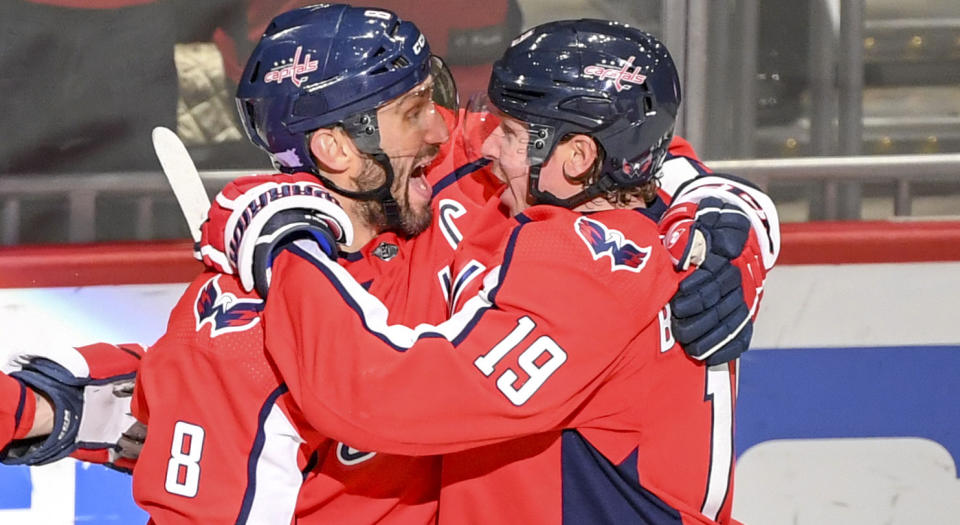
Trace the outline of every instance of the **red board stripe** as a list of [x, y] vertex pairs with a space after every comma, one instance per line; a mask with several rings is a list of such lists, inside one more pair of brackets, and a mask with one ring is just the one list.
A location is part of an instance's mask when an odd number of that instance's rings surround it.
[[960, 261], [960, 221], [931, 221], [919, 222], [865, 221], [861, 222], [825, 222], [787, 223], [782, 225], [782, 250], [778, 264], [837, 264]]
[[[191, 281], [203, 268], [192, 256], [192, 243], [184, 241], [167, 242], [91, 244], [81, 245], [23, 246], [0, 248], [0, 288], [80, 286], [110, 284], [180, 283]], [[782, 249], [778, 265], [927, 262], [946, 261], [960, 261], [960, 221], [893, 222], [883, 221], [862, 222], [827, 222], [785, 223], [782, 228]]]
[[129, 284], [190, 282], [204, 267], [194, 259], [192, 253], [192, 242], [175, 241], [171, 242], [128, 243], [104, 243], [80, 245], [20, 246], [0, 249], [0, 288], [35, 287], [62, 287], [104, 284]]

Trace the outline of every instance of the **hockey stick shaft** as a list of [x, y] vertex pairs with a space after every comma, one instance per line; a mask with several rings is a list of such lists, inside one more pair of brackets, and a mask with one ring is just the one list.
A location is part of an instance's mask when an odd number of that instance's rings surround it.
[[155, 152], [186, 220], [192, 237], [195, 242], [201, 242], [201, 225], [206, 219], [210, 205], [210, 201], [198, 172], [186, 148], [174, 131], [164, 127], [155, 127], [152, 132], [152, 139]]

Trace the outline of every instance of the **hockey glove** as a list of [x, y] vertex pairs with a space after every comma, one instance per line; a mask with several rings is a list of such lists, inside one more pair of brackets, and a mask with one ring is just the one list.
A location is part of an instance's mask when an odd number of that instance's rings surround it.
[[255, 289], [265, 298], [269, 285], [270, 271], [275, 255], [292, 241], [307, 239], [326, 255], [336, 258], [337, 243], [351, 244], [353, 236], [352, 224], [334, 197], [319, 185], [316, 178], [308, 174], [243, 176], [228, 184], [217, 196], [201, 229], [202, 234], [198, 254], [207, 266], [219, 272], [238, 275], [246, 292]]
[[[698, 203], [686, 202], [671, 207], [661, 221], [661, 230], [664, 234], [664, 241], [678, 270], [687, 270], [692, 264], [699, 267], [682, 281], [671, 303], [673, 331], [678, 341], [689, 355], [710, 365], [723, 363], [735, 359], [747, 349], [752, 335], [752, 324], [757, 296], [762, 285], [762, 268], [756, 256], [759, 251], [749, 218], [739, 207], [714, 197], [706, 197]], [[749, 277], [747, 288], [743, 287], [744, 275]]]
[[15, 441], [3, 451], [0, 461], [7, 464], [43, 465], [70, 455], [85, 461], [100, 463], [119, 470], [130, 470], [132, 463], [121, 456], [117, 445], [124, 432], [137, 422], [130, 413], [130, 404], [135, 378], [144, 350], [140, 345], [123, 345], [96, 344], [77, 348], [57, 349], [17, 355], [6, 368], [14, 370], [9, 374], [49, 400], [54, 408], [53, 431], [45, 437]]
[[[678, 270], [687, 270], [691, 264], [696, 265], [705, 257], [704, 250], [708, 251], [730, 260], [739, 256], [751, 231], [751, 223], [746, 213], [734, 204], [727, 203], [715, 197], [706, 197], [698, 203], [684, 202], [671, 207], [661, 219], [660, 230], [664, 235], [664, 242]], [[700, 246], [701, 242], [698, 238], [698, 234], [703, 236], [707, 246]]]
[[745, 301], [740, 270], [728, 260], [711, 252], [699, 267], [681, 282], [675, 295], [671, 300], [672, 326], [675, 338], [689, 355], [710, 365], [719, 364], [738, 358], [748, 348], [752, 334], [752, 322], [749, 309]]

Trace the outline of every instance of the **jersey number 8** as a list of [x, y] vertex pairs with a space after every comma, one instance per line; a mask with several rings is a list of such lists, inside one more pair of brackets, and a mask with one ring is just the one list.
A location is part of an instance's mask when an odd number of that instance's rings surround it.
[[166, 474], [165, 489], [169, 493], [192, 498], [196, 496], [199, 484], [200, 468], [199, 462], [201, 458], [205, 432], [202, 427], [179, 420], [175, 425], [171, 449], [171, 456], [168, 462]]

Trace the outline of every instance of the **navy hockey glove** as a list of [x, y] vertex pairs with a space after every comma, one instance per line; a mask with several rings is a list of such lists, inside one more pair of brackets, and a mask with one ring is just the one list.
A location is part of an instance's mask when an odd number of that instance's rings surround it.
[[744, 262], [744, 249], [752, 231], [749, 217], [737, 206], [714, 197], [706, 197], [698, 203], [686, 202], [671, 207], [664, 216], [660, 226], [665, 243], [678, 270], [687, 270], [691, 265], [700, 266], [682, 281], [671, 303], [673, 333], [677, 340], [689, 355], [710, 365], [723, 363], [735, 359], [748, 348], [752, 333], [752, 302], [747, 302], [758, 294], [752, 288], [749, 293], [743, 288], [742, 268], [730, 261]]
[[36, 358], [25, 364], [22, 370], [9, 374], [33, 390], [41, 393], [49, 399], [54, 409], [53, 431], [47, 437], [15, 441], [5, 449], [0, 457], [3, 463], [12, 465], [25, 464], [42, 465], [67, 456], [72, 450], [78, 434], [83, 403], [83, 393], [81, 387], [63, 383], [62, 379], [69, 374], [64, 368], [49, 360], [42, 358]]
[[708, 251], [730, 260], [737, 258], [742, 252], [751, 231], [750, 219], [744, 211], [737, 206], [715, 197], [706, 197], [698, 203], [686, 202], [672, 206], [666, 212], [660, 222], [660, 230], [664, 237], [664, 242], [678, 270], [683, 271], [702, 262]]
[[198, 252], [206, 266], [223, 273], [238, 275], [245, 290], [256, 290], [264, 298], [269, 287], [271, 265], [277, 253], [294, 241], [309, 241], [308, 250], [317, 249], [328, 256], [336, 257], [338, 243], [351, 244], [353, 236], [352, 226], [348, 217], [334, 197], [319, 184], [316, 178], [308, 174], [244, 176], [228, 184], [216, 197], [208, 214], [208, 219], [201, 227], [202, 235]]
[[683, 280], [671, 301], [672, 325], [674, 336], [688, 354], [695, 359], [704, 360], [708, 365], [721, 364], [737, 358], [748, 349], [753, 329], [750, 309], [745, 301], [740, 270], [728, 260], [710, 252], [701, 266]]
[[13, 370], [9, 374], [48, 399], [54, 410], [53, 431], [48, 435], [40, 438], [15, 441], [3, 451], [0, 460], [7, 464], [43, 465], [70, 455], [82, 460], [100, 463], [119, 470], [130, 470], [132, 463], [123, 459], [119, 451], [118, 442], [126, 431], [136, 422], [130, 413], [130, 404], [136, 374], [144, 349], [138, 345], [117, 346], [105, 344], [96, 344], [77, 348], [59, 348], [17, 355], [7, 367]]

